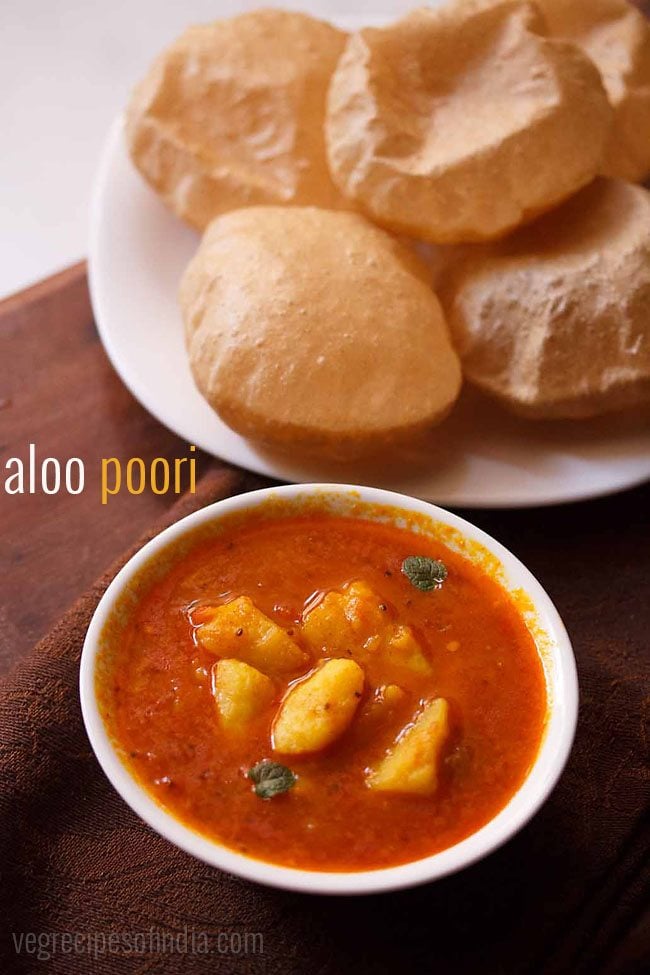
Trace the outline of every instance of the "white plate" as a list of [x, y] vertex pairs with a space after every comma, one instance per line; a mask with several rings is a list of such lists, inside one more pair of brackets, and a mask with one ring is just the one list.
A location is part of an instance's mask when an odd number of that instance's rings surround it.
[[142, 180], [130, 162], [124, 144], [121, 118], [111, 128], [96, 181], [92, 210], [89, 255], [89, 276], [95, 319], [106, 350], [114, 366], [133, 394], [153, 415], [183, 439], [228, 462], [282, 480], [297, 482], [352, 482], [395, 490], [450, 506], [503, 507], [553, 504], [611, 493], [650, 479], [650, 424], [647, 419], [612, 418], [582, 423], [537, 423], [517, 420], [475, 394], [467, 393], [452, 415], [418, 450], [393, 451], [383, 465], [327, 465], [274, 455], [256, 448], [224, 425], [195, 389], [186, 357], [177, 294], [179, 279], [198, 242], [198, 236], [174, 217]]
[[[496, 540], [458, 516], [415, 499], [356, 486], [338, 485], [326, 494], [321, 484], [306, 487], [286, 486], [232, 496], [191, 514], [156, 536], [134, 555], [113, 580], [98, 605], [86, 634], [80, 668], [80, 699], [85, 726], [95, 754], [109, 780], [134, 811], [158, 833], [188, 853], [227, 872], [268, 885], [293, 890], [325, 894], [367, 894], [407, 887], [437, 879], [470, 865], [500, 846], [528, 821], [550, 794], [567, 760], [574, 737], [578, 706], [578, 688], [575, 662], [569, 637], [551, 600], [526, 567]], [[393, 867], [351, 872], [304, 870], [264, 862], [227, 848], [183, 824], [161, 806], [134, 777], [123, 761], [105, 726], [98, 703], [95, 680], [98, 660], [102, 652], [102, 633], [118, 606], [124, 606], [125, 593], [133, 593], [133, 581], [146, 566], [157, 561], [170, 543], [175, 544], [199, 527], [236, 513], [250, 512], [276, 497], [300, 512], [304, 501], [318, 499], [323, 508], [343, 517], [362, 506], [384, 505], [398, 509], [394, 520], [413, 515], [427, 520], [417, 529], [435, 535], [442, 525], [452, 529], [461, 545], [463, 540], [477, 543], [496, 559], [505, 588], [524, 593], [533, 608], [527, 622], [539, 652], [545, 673], [549, 710], [541, 747], [523, 783], [502, 810], [479, 830], [453, 846], [425, 858]], [[371, 506], [366, 515], [372, 519], [380, 516]]]

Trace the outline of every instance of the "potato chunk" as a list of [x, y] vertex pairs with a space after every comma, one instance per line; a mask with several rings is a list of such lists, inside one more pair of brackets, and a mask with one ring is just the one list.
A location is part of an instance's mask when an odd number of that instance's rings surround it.
[[288, 754], [299, 754], [319, 751], [332, 743], [347, 729], [353, 718], [360, 700], [364, 684], [363, 670], [353, 660], [333, 659], [325, 662], [309, 677], [292, 688], [284, 699], [273, 726], [273, 746], [276, 751]]
[[438, 767], [441, 751], [449, 733], [448, 705], [445, 699], [438, 698], [426, 704], [413, 723], [401, 732], [394, 747], [379, 764], [377, 768], [368, 772], [367, 785], [373, 790], [426, 795], [434, 793], [438, 782]]
[[377, 698], [377, 703], [385, 709], [393, 709], [405, 699], [406, 695], [402, 688], [394, 684], [389, 684], [378, 689]]
[[395, 625], [386, 636], [382, 650], [387, 664], [400, 668], [404, 668], [418, 675], [429, 675], [432, 671], [431, 664], [424, 654], [410, 627], [401, 625]]
[[368, 696], [357, 715], [352, 732], [356, 743], [366, 744], [376, 740], [378, 735], [385, 734], [387, 730], [395, 730], [398, 722], [403, 722], [409, 697], [403, 689], [394, 683], [376, 688], [372, 694]]
[[387, 678], [400, 683], [409, 675], [416, 676], [429, 675], [432, 670], [431, 665], [410, 628], [395, 622], [388, 607], [366, 582], [355, 581], [340, 591], [329, 592], [306, 616], [303, 623], [303, 635], [311, 647], [330, 656], [340, 657], [351, 656], [365, 666], [372, 682], [380, 683]]
[[217, 662], [213, 668], [213, 692], [222, 725], [226, 730], [241, 733], [246, 731], [247, 724], [266, 707], [272, 702], [275, 692], [275, 685], [271, 679], [245, 662], [235, 659], [224, 659]]
[[376, 639], [386, 626], [384, 612], [379, 607], [384, 605], [369, 586], [363, 582], [353, 582], [341, 591], [330, 591], [306, 616], [303, 623], [303, 634], [310, 645], [326, 653], [337, 656], [346, 656], [352, 648], [361, 648], [370, 640]]
[[196, 637], [203, 648], [221, 657], [242, 660], [266, 674], [285, 673], [295, 671], [306, 665], [307, 657], [300, 648], [283, 629], [257, 609], [249, 597], [243, 596], [214, 609], [212, 618], [197, 628]]

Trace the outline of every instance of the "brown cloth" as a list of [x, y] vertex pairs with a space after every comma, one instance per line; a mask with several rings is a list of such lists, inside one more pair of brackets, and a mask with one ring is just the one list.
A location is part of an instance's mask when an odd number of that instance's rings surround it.
[[[472, 518], [522, 557], [556, 601], [574, 642], [581, 685], [581, 713], [576, 744], [566, 772], [544, 810], [505, 847], [459, 875], [414, 890], [363, 898], [326, 898], [275, 891], [226, 875], [187, 856], [144, 826], [109, 785], [92, 754], [81, 722], [77, 686], [79, 657], [88, 622], [116, 566], [87, 593], [4, 684], [0, 693], [0, 860], [4, 958], [0, 972], [101, 973], [259, 973], [269, 975], [406, 972], [523, 975], [535, 973], [630, 975], [650, 970], [647, 725], [650, 624], [650, 485], [614, 498], [538, 511], [474, 512]], [[247, 485], [237, 473], [206, 474], [195, 497], [181, 499], [170, 520]]]

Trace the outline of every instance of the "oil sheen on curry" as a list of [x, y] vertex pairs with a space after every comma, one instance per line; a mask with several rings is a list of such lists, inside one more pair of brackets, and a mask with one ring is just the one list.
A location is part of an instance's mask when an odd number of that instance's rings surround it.
[[120, 624], [107, 628], [97, 681], [100, 706], [109, 731], [129, 769], [160, 804], [186, 825], [247, 856], [302, 869], [342, 871], [387, 867], [422, 858], [457, 843], [493, 818], [520, 786], [535, 759], [546, 719], [545, 677], [537, 648], [513, 599], [492, 576], [432, 536], [383, 522], [316, 512], [271, 517], [258, 512], [173, 553], [163, 573], [142, 588]]

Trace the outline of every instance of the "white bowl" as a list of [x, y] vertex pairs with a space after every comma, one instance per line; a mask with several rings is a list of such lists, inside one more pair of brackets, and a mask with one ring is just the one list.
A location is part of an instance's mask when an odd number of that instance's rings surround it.
[[[341, 485], [291, 485], [252, 492], [223, 500], [187, 516], [147, 543], [119, 572], [99, 603], [88, 630], [81, 659], [80, 692], [83, 717], [91, 745], [107, 777], [130, 807], [156, 831], [192, 856], [230, 873], [274, 887], [323, 894], [363, 894], [407, 887], [437, 879], [461, 869], [482, 858], [508, 840], [535, 814], [554, 788], [570, 753], [577, 718], [578, 690], [575, 663], [568, 635], [549, 597], [525, 566], [497, 541], [467, 521], [429, 503], [379, 489]], [[159, 805], [124, 765], [108, 735], [99, 711], [95, 691], [95, 672], [102, 631], [121, 595], [144, 566], [170, 544], [201, 525], [238, 511], [252, 510], [271, 497], [294, 500], [297, 505], [314, 496], [343, 516], [353, 508], [358, 517], [360, 504], [386, 505], [430, 519], [432, 534], [440, 524], [487, 551], [501, 563], [500, 580], [508, 589], [524, 591], [532, 609], [526, 618], [542, 659], [546, 681], [548, 704], [547, 724], [537, 757], [523, 784], [496, 816], [476, 832], [451, 847], [427, 857], [395, 867], [353, 872], [300, 870], [270, 863], [237, 853], [185, 825]], [[471, 546], [465, 557], [472, 558]]]

